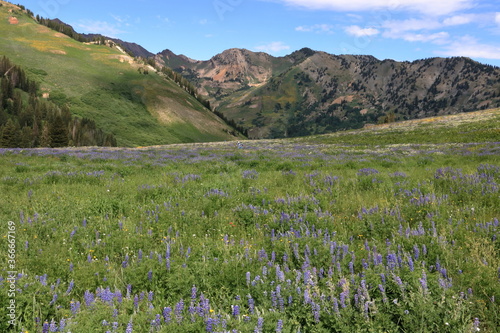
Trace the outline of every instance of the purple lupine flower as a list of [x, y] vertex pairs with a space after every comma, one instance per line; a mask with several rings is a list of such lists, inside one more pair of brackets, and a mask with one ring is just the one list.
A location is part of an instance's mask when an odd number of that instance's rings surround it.
[[319, 323], [320, 321], [320, 309], [321, 309], [320, 305], [313, 302], [311, 304], [313, 315], [314, 318], [316, 323]]
[[253, 298], [252, 299], [251, 295], [247, 295], [248, 299], [248, 301], [249, 313], [252, 314], [254, 313], [254, 306], [255, 306]]
[[117, 302], [121, 304], [123, 299], [123, 297], [121, 291], [118, 289], [116, 289], [114, 295], [115, 299], [116, 297]]
[[161, 316], [158, 314], [157, 313], [154, 320], [152, 320], [151, 325], [153, 327], [159, 328], [161, 325]]
[[259, 317], [257, 323], [257, 325], [254, 330], [254, 333], [262, 333], [262, 331], [264, 320], [262, 317]]
[[128, 253], [127, 255], [126, 253], [124, 261], [122, 263], [122, 267], [125, 268], [128, 266], [129, 257]]
[[213, 332], [214, 324], [214, 319], [212, 318], [207, 318], [206, 322], [206, 326], [205, 327], [207, 332]]
[[305, 289], [303, 295], [304, 299], [304, 303], [307, 304], [312, 304], [312, 301], [310, 297], [309, 290], [307, 289]]
[[73, 290], [74, 286], [74, 280], [71, 280], [68, 286], [68, 288], [65, 294], [67, 295]]
[[233, 305], [232, 308], [232, 315], [235, 317], [239, 316], [240, 312], [240, 307], [237, 305]]
[[368, 317], [370, 303], [368, 300], [366, 303], [365, 301], [364, 307], [364, 311], [365, 317]]
[[183, 319], [182, 313], [184, 309], [184, 302], [182, 298], [176, 305], [174, 312], [176, 316], [176, 319], [178, 323], [181, 323]]
[[162, 314], [164, 319], [165, 323], [169, 324], [171, 320], [171, 316], [172, 310], [170, 307], [165, 307], [163, 310]]
[[197, 296], [197, 289], [195, 285], [194, 284], [191, 290], [191, 298], [193, 301], [196, 300]]
[[154, 293], [155, 292], [151, 291], [148, 293], [148, 301], [151, 302], [153, 301]]
[[280, 321], [279, 319], [277, 323], [276, 330], [274, 330], [278, 333], [281, 333], [283, 328], [283, 322], [280, 318]]
[[45, 275], [39, 276], [39, 280], [42, 285], [45, 286], [47, 285], [47, 274], [43, 274]]
[[148, 280], [151, 281], [152, 281], [153, 277], [153, 273], [152, 270], [149, 270], [148, 273]]
[[346, 297], [348, 296], [348, 292], [347, 290], [340, 293], [340, 299], [341, 307], [344, 308], [347, 306], [346, 303]]
[[53, 297], [50, 303], [48, 304], [51, 305], [55, 304], [55, 302], [56, 302], [58, 298], [58, 294], [56, 292], [53, 296]]
[[70, 309], [73, 315], [76, 315], [78, 312], [80, 308], [80, 302], [76, 301], [71, 301], [70, 304]]
[[196, 309], [193, 304], [193, 302], [189, 305], [188, 310], [189, 314], [190, 312], [191, 321], [194, 322], [195, 322], [196, 318], [195, 320], [195, 314], [197, 313]]
[[413, 273], [414, 269], [414, 265], [413, 261], [411, 257], [408, 257], [408, 264], [410, 271], [412, 271]]
[[66, 326], [66, 318], [65, 320], [64, 318], [60, 320], [59, 327], [59, 331], [63, 332]]
[[87, 226], [87, 220], [85, 217], [82, 222], [82, 226], [85, 227]]
[[134, 302], [133, 300], [134, 306], [134, 308], [137, 310], [139, 306], [139, 298], [137, 294], [135, 294], [134, 297]]
[[246, 279], [247, 285], [249, 285], [251, 280], [251, 274], [252, 273], [248, 272], [246, 274]]
[[97, 296], [103, 301], [103, 302], [111, 304], [113, 301], [114, 295], [113, 291], [112, 293], [109, 287], [105, 289], [100, 288]]
[[478, 317], [474, 318], [473, 327], [472, 326], [473, 331], [480, 331], [479, 325], [480, 327], [480, 322], [478, 318], [476, 318]]
[[414, 245], [413, 249], [414, 251], [414, 256], [415, 260], [419, 260], [418, 259], [420, 255], [420, 250], [418, 246], [419, 245]]
[[132, 291], [132, 285], [130, 284], [128, 284], [126, 288], [126, 298], [128, 298], [129, 299], [131, 295]]
[[142, 249], [139, 249], [138, 252], [138, 260], [139, 262], [142, 261], [143, 256], [143, 252]]
[[272, 305], [275, 309], [277, 306], [277, 295], [275, 291], [271, 291], [271, 299]]
[[86, 290], [84, 294], [84, 298], [86, 306], [88, 306], [88, 307], [92, 305], [95, 299], [94, 296], [94, 294], [88, 290]]
[[54, 320], [55, 319], [52, 319], [49, 325], [49, 332], [57, 332], [58, 330], [58, 328]]
[[339, 312], [338, 301], [336, 297], [335, 296], [333, 299], [333, 308], [335, 313], [337, 314], [341, 313]]
[[125, 333], [131, 333], [133, 332], [133, 328], [132, 321], [129, 321], [127, 325], [127, 327]]
[[424, 295], [427, 294], [428, 290], [426, 289], [428, 288], [427, 283], [427, 277], [425, 271], [423, 271], [422, 274], [422, 278], [419, 279], [419, 281], [421, 285]]

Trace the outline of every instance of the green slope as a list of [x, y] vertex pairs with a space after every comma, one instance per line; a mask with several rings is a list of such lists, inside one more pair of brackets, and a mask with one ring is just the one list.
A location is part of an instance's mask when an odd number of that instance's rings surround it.
[[40, 82], [42, 89], [48, 98], [60, 105], [67, 104], [73, 114], [95, 120], [97, 125], [105, 131], [113, 133], [121, 146], [152, 145], [185, 142], [229, 140], [235, 138], [227, 133], [233, 131], [221, 120], [173, 82], [149, 69], [149, 74], [142, 74], [142, 69], [147, 69], [143, 64], [139, 64], [118, 49], [100, 45], [83, 44], [39, 24], [16, 6], [0, 0], [0, 42], [0, 55], [5, 55], [15, 63], [26, 69], [30, 77]]

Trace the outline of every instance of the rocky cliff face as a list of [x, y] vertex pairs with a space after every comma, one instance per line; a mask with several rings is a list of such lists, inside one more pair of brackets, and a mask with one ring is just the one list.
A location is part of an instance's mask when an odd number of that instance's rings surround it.
[[276, 58], [264, 53], [257, 53], [242, 49], [229, 49], [207, 61], [195, 61], [172, 53], [156, 55], [157, 61], [173, 68], [197, 85], [200, 93], [209, 97], [212, 104], [227, 117], [248, 128], [251, 137], [280, 137], [323, 133], [344, 129], [361, 127], [368, 123], [418, 118], [446, 114], [450, 114], [500, 106], [500, 68], [481, 64], [468, 58], [432, 58], [410, 62], [382, 61], [370, 56], [336, 55], [304, 49], [283, 57]]

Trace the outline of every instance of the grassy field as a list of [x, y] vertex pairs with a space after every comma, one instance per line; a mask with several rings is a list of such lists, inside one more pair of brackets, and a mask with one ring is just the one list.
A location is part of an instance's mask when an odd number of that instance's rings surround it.
[[[461, 121], [453, 117], [419, 124], [407, 123], [319, 137], [270, 141], [245, 141], [241, 150], [231, 143], [174, 145], [143, 148], [0, 150], [0, 187], [2, 192], [0, 258], [0, 332], [460, 332], [497, 332], [500, 325], [500, 250], [499, 229], [500, 207], [500, 144], [486, 133], [499, 129], [498, 110], [490, 110]], [[481, 127], [485, 120], [489, 130], [478, 136], [462, 134]]]
[[[22, 67], [32, 79], [39, 83], [43, 93], [47, 94], [48, 98], [60, 106], [68, 105], [72, 114], [93, 119], [100, 128], [115, 135], [119, 146], [139, 146], [187, 142], [197, 142], [231, 140], [235, 139], [226, 132], [231, 129], [178, 85], [150, 69], [148, 75], [140, 74], [139, 69], [148, 69], [144, 65], [118, 50], [107, 46], [81, 43], [39, 24], [16, 6], [0, 1], [0, 31], [0, 56], [6, 56], [14, 63]], [[8, 23], [11, 17], [16, 17], [16, 24]]]

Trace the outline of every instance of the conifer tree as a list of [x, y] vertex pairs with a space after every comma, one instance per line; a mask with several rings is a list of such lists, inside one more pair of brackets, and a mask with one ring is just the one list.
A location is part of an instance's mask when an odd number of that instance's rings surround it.
[[3, 128], [2, 134], [0, 138], [0, 146], [6, 148], [14, 148], [19, 146], [19, 126], [11, 119], [9, 119]]
[[66, 125], [63, 119], [59, 114], [54, 119], [50, 126], [49, 134], [51, 143], [51, 147], [63, 147], [68, 146], [69, 141], [68, 136], [68, 130]]

